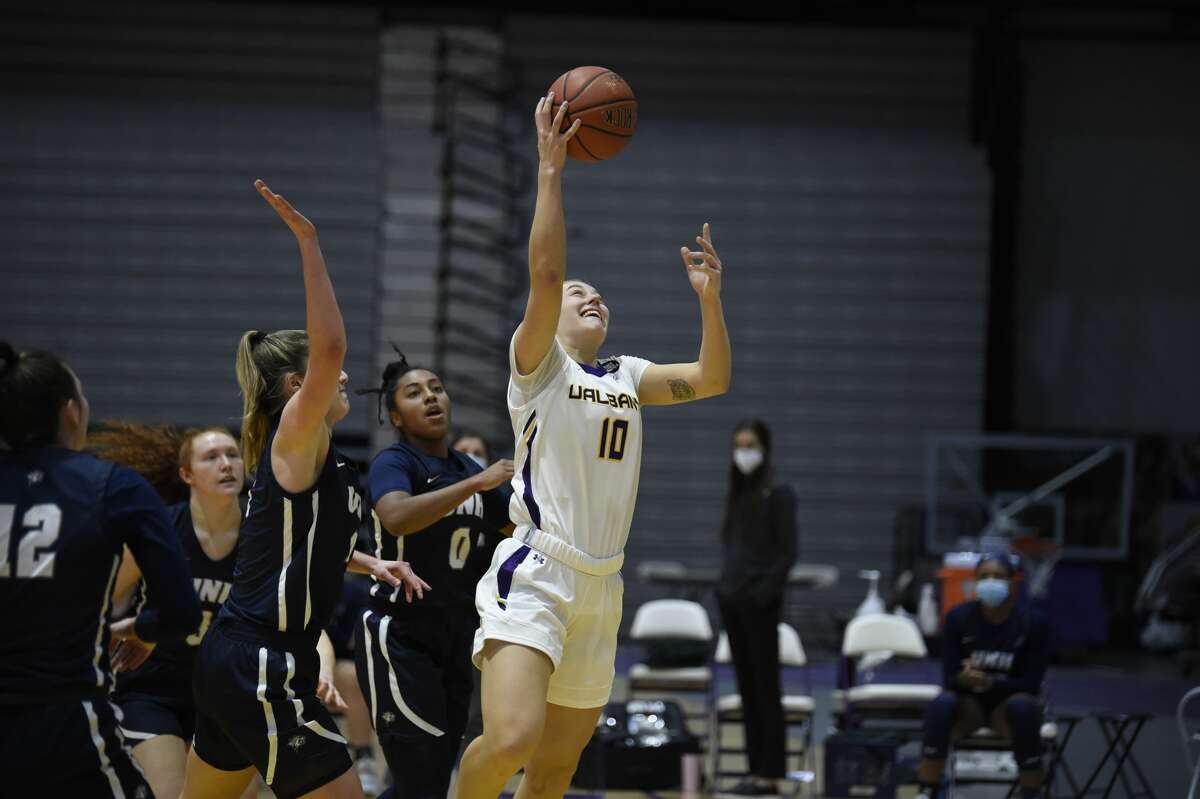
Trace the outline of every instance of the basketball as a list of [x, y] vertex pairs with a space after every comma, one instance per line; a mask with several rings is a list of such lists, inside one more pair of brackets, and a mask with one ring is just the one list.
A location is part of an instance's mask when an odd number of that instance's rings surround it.
[[572, 69], [560, 76], [550, 88], [554, 95], [554, 103], [550, 113], [555, 114], [564, 100], [568, 103], [568, 111], [563, 123], [563, 130], [568, 129], [576, 118], [581, 120], [580, 129], [568, 143], [568, 156], [583, 161], [599, 161], [608, 159], [618, 154], [634, 135], [637, 119], [637, 101], [631, 89], [624, 79], [609, 69], [595, 66], [584, 66]]

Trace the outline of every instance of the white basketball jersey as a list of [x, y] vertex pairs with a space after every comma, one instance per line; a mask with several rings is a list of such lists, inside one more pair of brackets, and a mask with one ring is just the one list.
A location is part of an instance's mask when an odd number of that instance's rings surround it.
[[572, 360], [556, 339], [544, 359], [530, 375], [519, 376], [510, 342], [510, 378], [507, 395], [515, 437], [515, 470], [510, 515], [517, 529], [530, 526], [568, 544], [594, 558], [608, 558], [622, 553], [629, 533], [639, 481], [642, 446], [642, 422], [637, 386], [650, 361], [625, 355], [601, 361], [602, 366], [583, 365]]

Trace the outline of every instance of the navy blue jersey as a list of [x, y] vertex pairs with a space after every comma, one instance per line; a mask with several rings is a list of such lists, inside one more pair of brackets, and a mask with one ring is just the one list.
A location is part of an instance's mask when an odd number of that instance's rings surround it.
[[309, 634], [314, 638], [329, 625], [341, 595], [346, 566], [354, 550], [356, 535], [362, 516], [360, 484], [355, 464], [330, 444], [328, 454], [315, 483], [305, 491], [291, 494], [279, 485], [271, 467], [271, 448], [275, 434], [273, 429], [264, 447], [249, 496], [246, 517], [240, 533], [232, 590], [221, 614], [273, 631]]
[[147, 640], [195, 629], [200, 615], [181, 548], [160, 500], [147, 482], [133, 471], [87, 454], [51, 447], [0, 453], [0, 608], [0, 703], [22, 703], [72, 699], [104, 691], [111, 685], [108, 664], [110, 599], [124, 544], [128, 545], [159, 602], [157, 608], [140, 613], [134, 629]]
[[943, 669], [946, 688], [961, 690], [956, 677], [963, 669], [963, 660], [969, 660], [972, 668], [987, 673], [995, 681], [987, 693], [998, 699], [1017, 693], [1039, 694], [1046, 670], [1048, 651], [1048, 628], [1043, 618], [1027, 608], [1015, 605], [1005, 621], [998, 625], [991, 624], [984, 618], [979, 600], [956, 605], [947, 615], [943, 633]]
[[[199, 628], [190, 635], [161, 641], [143, 667], [131, 672], [119, 675], [118, 681], [124, 684], [136, 681], [140, 674], [154, 664], [168, 663], [189, 669], [195, 657], [195, 651], [211, 623], [215, 619], [231, 590], [237, 551], [236, 545], [222, 560], [212, 560], [205, 552], [196, 535], [189, 502], [185, 501], [167, 507], [167, 512], [186, 558], [191, 572], [191, 584], [198, 597], [202, 615]], [[157, 604], [154, 597], [149, 595], [144, 579], [138, 583], [133, 607], [153, 606]]]
[[[383, 529], [378, 516], [372, 512], [373, 527], [372, 554], [383, 560], [405, 560], [433, 589], [421, 600], [408, 606], [402, 591], [376, 583], [370, 590], [382, 609], [447, 607], [451, 606], [474, 607], [475, 585], [488, 566], [502, 527], [509, 525], [508, 507], [512, 489], [507, 482], [493, 489], [472, 495], [439, 521], [419, 531], [398, 538]], [[389, 492], [400, 491], [414, 496], [445, 488], [481, 472], [483, 468], [463, 454], [451, 450], [447, 459], [428, 455], [405, 443], [396, 443], [378, 454], [369, 468], [369, 500], [372, 506]]]

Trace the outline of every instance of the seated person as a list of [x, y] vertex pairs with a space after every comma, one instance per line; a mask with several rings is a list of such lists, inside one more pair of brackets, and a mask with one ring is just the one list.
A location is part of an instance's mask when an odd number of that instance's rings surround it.
[[1048, 642], [1046, 621], [1026, 607], [1016, 605], [1012, 564], [1007, 554], [987, 554], [976, 564], [976, 599], [957, 606], [946, 615], [943, 633], [943, 666], [945, 691], [930, 704], [925, 717], [922, 758], [918, 774], [921, 790], [917, 798], [936, 796], [951, 738], [962, 738], [985, 726], [1011, 741], [1020, 772], [1021, 798], [1036, 797], [1042, 782], [1040, 727], [1043, 719], [1038, 698], [1046, 669]]

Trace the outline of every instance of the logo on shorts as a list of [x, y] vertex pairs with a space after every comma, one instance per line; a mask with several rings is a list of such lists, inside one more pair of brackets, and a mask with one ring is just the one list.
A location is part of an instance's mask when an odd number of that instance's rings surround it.
[[537, 553], [532, 553], [531, 557], [534, 562], [544, 565], [546, 561], [544, 556]]
[[296, 734], [288, 741], [288, 745], [296, 752], [306, 743], [306, 737], [301, 734]]
[[142, 785], [137, 787], [134, 793], [134, 799], [151, 799], [148, 788], [146, 786]]
[[383, 722], [390, 725], [396, 720], [396, 716], [393, 712], [389, 711], [384, 711], [381, 715]]
[[27, 479], [30, 486], [40, 483], [44, 477], [44, 473], [38, 469], [27, 473]]

